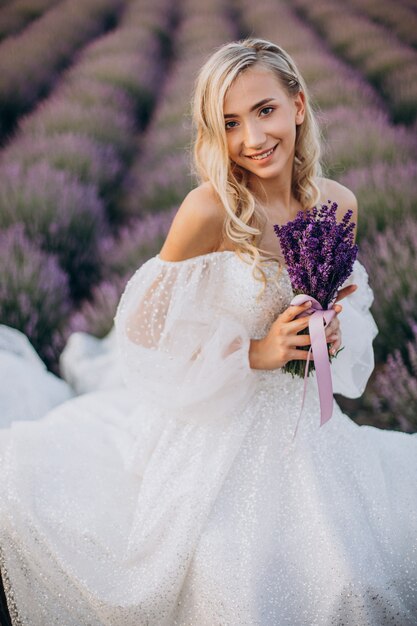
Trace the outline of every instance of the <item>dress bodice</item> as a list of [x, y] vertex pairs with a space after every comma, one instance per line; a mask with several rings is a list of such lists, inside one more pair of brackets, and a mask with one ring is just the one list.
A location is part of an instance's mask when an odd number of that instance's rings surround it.
[[289, 305], [294, 295], [287, 269], [274, 260], [262, 265], [268, 280], [262, 293], [263, 282], [254, 276], [251, 263], [241, 259], [234, 251], [212, 252], [210, 261], [221, 264], [222, 290], [219, 296], [219, 302], [227, 310], [234, 313], [239, 320], [246, 328], [251, 337], [257, 339], [266, 335], [271, 324]]

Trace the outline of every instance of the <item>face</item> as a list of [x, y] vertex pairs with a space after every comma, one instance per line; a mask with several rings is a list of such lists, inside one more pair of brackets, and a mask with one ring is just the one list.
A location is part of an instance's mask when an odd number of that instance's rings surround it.
[[[305, 100], [302, 92], [295, 97], [289, 97], [272, 71], [262, 68], [250, 68], [239, 75], [228, 91], [224, 103], [225, 126], [229, 155], [231, 160], [257, 177], [265, 180], [289, 176], [290, 181], [295, 150], [296, 126], [304, 121], [305, 107]], [[274, 151], [268, 156], [255, 159], [254, 154], [271, 150]]]

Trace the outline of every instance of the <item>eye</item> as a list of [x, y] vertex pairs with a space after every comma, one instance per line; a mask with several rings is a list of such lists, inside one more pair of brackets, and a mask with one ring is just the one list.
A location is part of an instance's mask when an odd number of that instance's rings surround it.
[[[230, 130], [235, 127], [231, 126], [233, 127], [227, 126], [230, 124], [236, 124], [236, 122], [232, 121], [230, 121], [225, 124], [225, 126], [226, 130]], [[269, 111], [267, 110], [273, 111], [274, 109], [274, 107], [268, 106], [263, 108], [262, 108], [260, 112], [261, 113], [264, 111]], [[268, 112], [267, 115], [269, 114]]]

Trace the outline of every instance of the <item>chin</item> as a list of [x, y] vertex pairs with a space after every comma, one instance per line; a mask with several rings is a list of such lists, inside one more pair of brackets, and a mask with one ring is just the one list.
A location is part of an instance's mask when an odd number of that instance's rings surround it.
[[258, 177], [259, 179], [266, 180], [277, 178], [281, 176], [283, 172], [281, 170], [275, 169], [276, 170], [264, 171], [257, 171], [255, 172], [251, 171], [251, 175], [252, 174]]

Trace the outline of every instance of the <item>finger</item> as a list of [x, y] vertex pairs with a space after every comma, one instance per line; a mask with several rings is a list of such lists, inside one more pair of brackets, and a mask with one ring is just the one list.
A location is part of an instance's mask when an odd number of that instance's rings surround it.
[[[289, 351], [289, 360], [307, 360], [309, 352], [308, 350], [297, 349], [293, 349]], [[314, 358], [312, 352], [310, 352], [310, 360], [314, 362]]]
[[332, 344], [333, 345], [340, 340], [340, 337], [336, 335], [334, 335], [327, 338], [326, 339], [326, 343]]
[[[287, 339], [287, 345], [293, 346], [295, 345], [300, 346], [311, 345], [311, 338], [310, 334], [290, 334]], [[327, 343], [337, 340], [339, 338], [339, 334], [338, 327], [334, 328], [329, 328], [328, 331], [326, 326], [325, 333], [325, 337]]]
[[300, 317], [287, 323], [284, 328], [285, 328], [284, 333], [288, 335], [295, 335], [309, 326], [309, 322], [310, 316], [308, 315], [306, 316]]
[[333, 318], [325, 327], [325, 331], [328, 336], [329, 333], [336, 332], [339, 327], [339, 321], [336, 319], [338, 318]]
[[357, 290], [358, 286], [357, 284], [352, 284], [339, 290], [337, 295], [335, 301], [336, 302], [346, 297], [352, 293]]
[[[289, 335], [293, 335], [303, 330], [309, 326], [310, 315], [300, 317], [287, 323], [286, 333]], [[339, 328], [340, 324], [339, 320], [337, 318], [333, 318], [325, 327], [325, 331], [328, 333], [332, 331], [337, 332]], [[330, 331], [326, 330], [330, 328]]]
[[358, 289], [356, 284], [352, 284], [339, 290], [337, 294], [336, 301], [338, 301], [346, 297]]
[[[285, 334], [293, 335], [308, 327], [309, 325], [309, 320], [310, 316], [306, 315], [298, 318], [289, 320], [286, 325]], [[298, 306], [291, 305], [282, 315], [292, 308], [299, 310], [295, 312], [295, 316], [304, 310], [308, 310], [312, 307], [304, 307], [304, 305]], [[325, 326], [327, 330], [333, 322], [333, 330], [337, 330], [339, 326], [339, 320], [334, 318]], [[336, 310], [336, 314], [342, 310], [342, 305], [332, 305]], [[284, 322], [286, 321], [284, 318]]]
[[336, 341], [330, 345], [329, 348], [329, 352], [331, 355], [335, 355], [338, 350], [341, 346], [341, 342], [337, 341]]
[[301, 335], [297, 335], [291, 336], [288, 340], [288, 345], [292, 347], [295, 346], [310, 346], [311, 344], [311, 338], [309, 334], [303, 334]]
[[337, 336], [340, 331], [340, 325], [337, 319], [334, 324], [329, 324], [329, 325], [325, 327], [325, 334], [328, 339], [331, 336]]
[[294, 320], [295, 317], [304, 311], [309, 309], [311, 306], [311, 301], [308, 302], [301, 305], [291, 305], [281, 314], [284, 319], [284, 321], [289, 321]]

